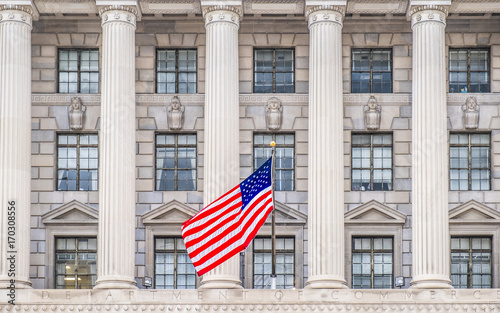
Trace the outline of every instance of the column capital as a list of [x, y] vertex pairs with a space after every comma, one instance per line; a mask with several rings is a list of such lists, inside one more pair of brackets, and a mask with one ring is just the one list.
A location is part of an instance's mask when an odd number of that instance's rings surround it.
[[446, 6], [434, 5], [423, 5], [414, 7], [409, 10], [409, 17], [411, 18], [411, 22], [412, 28], [418, 23], [427, 22], [439, 22], [446, 26], [446, 18], [448, 14], [448, 10]]
[[32, 22], [34, 17], [36, 17], [36, 13], [31, 6], [23, 5], [16, 5], [10, 4], [8, 5], [0, 5], [0, 22], [13, 21], [24, 23], [32, 27]]
[[132, 6], [118, 5], [110, 5], [102, 7], [98, 12], [102, 19], [102, 25], [111, 22], [124, 22], [132, 25], [136, 28], [136, 22], [139, 17], [139, 12], [136, 8]]
[[205, 26], [206, 26], [212, 23], [219, 22], [228, 22], [234, 24], [239, 27], [239, 23], [243, 16], [241, 9], [237, 6], [227, 5], [214, 5], [212, 6], [208, 6], [203, 9], [203, 16], [205, 19]]
[[331, 22], [336, 23], [342, 26], [343, 25], [343, 21], [345, 14], [345, 7], [340, 6], [328, 5], [320, 5], [312, 7], [306, 11], [306, 19], [308, 20], [308, 24], [309, 28], [314, 24], [320, 22]]

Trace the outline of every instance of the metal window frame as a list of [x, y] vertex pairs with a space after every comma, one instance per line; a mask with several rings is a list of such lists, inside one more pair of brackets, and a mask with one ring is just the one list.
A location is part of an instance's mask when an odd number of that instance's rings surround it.
[[[389, 132], [382, 132], [380, 133], [351, 133], [351, 191], [355, 191], [353, 188], [353, 170], [366, 170], [367, 168], [360, 167], [356, 168], [352, 166], [353, 150], [354, 148], [358, 148], [369, 147], [370, 149], [370, 189], [364, 191], [391, 191], [395, 189], [393, 189], [394, 171], [394, 138], [393, 133]], [[374, 161], [373, 150], [379, 147], [391, 147], [391, 168], [390, 166], [391, 174], [391, 188], [387, 190], [373, 190], [374, 185], [373, 180], [374, 182], [374, 164], [373, 166]], [[359, 135], [370, 135], [370, 144], [353, 144], [352, 137]], [[374, 144], [373, 141], [375, 135], [380, 135], [382, 136], [387, 135], [391, 135], [391, 144]], [[386, 169], [385, 167], [381, 169]]]
[[[178, 138], [180, 136], [186, 136], [195, 135], [195, 144], [191, 145], [182, 145], [179, 147], [195, 147], [195, 163], [196, 165], [194, 169], [195, 170], [194, 189], [192, 190], [182, 190], [185, 191], [197, 191], [198, 167], [198, 151], [197, 144], [198, 142], [197, 133], [166, 133], [156, 132], [155, 135], [155, 148], [154, 155], [155, 159], [155, 191], [179, 191], [178, 188], [178, 147], [179, 149]], [[173, 170], [170, 168], [158, 167], [157, 164], [158, 159], [157, 154], [157, 148], [174, 148], [175, 152], [175, 162], [174, 173], [175, 177], [174, 182], [174, 190], [166, 190], [158, 189], [157, 186], [158, 179], [156, 173], [159, 170]], [[157, 140], [158, 136], [174, 136], [175, 140], [174, 145], [170, 145], [166, 144], [159, 145]]]
[[[272, 135], [272, 140], [276, 142], [276, 136], [281, 135], [293, 135], [294, 144], [280, 144], [276, 143], [275, 149], [282, 148], [293, 148], [293, 168], [282, 168], [276, 170], [275, 173], [277, 176], [278, 170], [292, 170], [293, 176], [292, 183], [294, 187], [290, 190], [275, 190], [278, 191], [295, 191], [296, 187], [296, 182], [295, 184], [296, 176], [296, 169], [295, 171], [296, 163], [296, 158], [297, 160], [295, 145], [296, 147], [296, 138], [295, 133], [291, 133], [289, 132], [285, 133], [255, 132], [252, 139], [253, 140], [252, 151], [252, 167], [253, 171], [258, 170], [255, 167], [255, 148], [267, 148], [272, 149], [268, 144], [255, 144], [255, 136], [264, 135]], [[278, 179], [275, 180], [278, 181]]]
[[[351, 247], [352, 245], [351, 258], [353, 258], [355, 253], [365, 253], [370, 252], [370, 262], [371, 266], [370, 279], [371, 284], [370, 289], [375, 289], [374, 286], [375, 277], [374, 270], [374, 253], [392, 253], [392, 268], [391, 289], [393, 288], [394, 270], [394, 237], [390, 236], [354, 236], [350, 239], [352, 240]], [[392, 245], [391, 250], [383, 249], [374, 249], [374, 239], [386, 239], [388, 238], [392, 239]], [[370, 239], [370, 250], [355, 249], [354, 239]], [[351, 259], [351, 280], [353, 283], [355, 274], [353, 272], [352, 268], [354, 264], [353, 260]]]
[[[153, 259], [157, 259], [156, 258], [157, 253], [173, 253], [174, 255], [174, 289], [178, 289], [177, 264], [177, 254], [183, 252], [188, 253], [187, 250], [182, 250], [178, 249], [177, 245], [177, 241], [178, 239], [182, 239], [182, 237], [176, 236], [156, 236], [153, 238], [154, 242], [154, 254], [155, 258]], [[159, 249], [158, 250], [156, 240], [159, 239], [173, 239], [175, 243], [174, 246], [174, 250], [164, 249]], [[154, 287], [156, 290], [156, 274], [157, 276], [156, 269], [156, 262], [154, 262]], [[195, 278], [195, 287], [196, 285], [196, 274], [192, 274]], [[157, 275], [162, 275], [166, 276], [166, 274], [159, 274]]]
[[[490, 236], [452, 236], [450, 240], [453, 239], [467, 239], [469, 242], [469, 249], [452, 249], [450, 244], [450, 256], [452, 252], [453, 253], [468, 253], [469, 256], [468, 261], [467, 283], [467, 288], [476, 288], [478, 287], [473, 287], [473, 283], [472, 278], [473, 274], [473, 270], [472, 253], [490, 253], [490, 270], [491, 270], [489, 274], [491, 278], [490, 285], [491, 289], [493, 285], [493, 270], [494, 272], [493, 263], [493, 238]], [[472, 240], [477, 238], [484, 239], [490, 239], [490, 249], [472, 249]], [[458, 275], [463, 275], [462, 273], [458, 273]], [[451, 261], [449, 266], [451, 267]], [[451, 274], [451, 269], [450, 270], [450, 276]]]
[[[451, 147], [468, 147], [468, 190], [455, 189], [451, 189], [451, 180], [449, 179], [449, 191], [472, 191], [472, 169], [487, 170], [489, 171], [489, 189], [480, 189], [477, 191], [486, 191], [491, 190], [491, 167], [492, 163], [491, 148], [491, 133], [487, 132], [451, 132], [450, 135], [468, 135], [468, 144], [452, 144], [448, 139], [449, 145], [449, 177], [451, 176], [451, 170], [462, 170], [465, 168], [455, 168], [451, 166]], [[484, 168], [472, 168], [472, 147], [489, 147], [489, 152], [488, 165]], [[489, 135], [489, 140], [488, 144], [471, 144], [471, 135]]]
[[[295, 56], [296, 58], [295, 48], [283, 48], [254, 48], [253, 53], [253, 93], [258, 93], [255, 91], [256, 87], [256, 73], [272, 73], [273, 78], [272, 87], [272, 93], [276, 93], [276, 73], [292, 73], [293, 77], [293, 91], [288, 93], [295, 93], [296, 81], [296, 72], [295, 74], [296, 63]], [[272, 72], [268, 71], [257, 71], [256, 68], [256, 51], [263, 51], [265, 50], [271, 50], [273, 54], [273, 68]], [[291, 71], [281, 71], [277, 72], [276, 67], [276, 51], [280, 50], [291, 51], [292, 53], [292, 62], [293, 62]]]
[[[77, 59], [78, 68], [77, 75], [78, 73], [77, 89], [77, 93], [80, 94], [81, 92], [81, 73], [96, 73], [99, 75], [98, 84], [98, 89], [96, 93], [89, 93], [92, 94], [99, 94], [101, 90], [100, 85], [101, 80], [100, 65], [101, 58], [100, 57], [99, 49], [95, 48], [58, 48], [57, 53], [57, 92], [62, 93], [60, 90], [60, 84], [59, 73], [73, 73], [76, 71], [62, 71], [60, 68], [60, 51], [76, 51], [78, 56]], [[86, 51], [93, 52], [97, 51], [98, 59], [98, 71], [81, 71], [81, 51]], [[69, 91], [68, 94], [72, 94]]]
[[[96, 268], [96, 273], [92, 274], [84, 274], [80, 275], [77, 273], [75, 273], [75, 289], [83, 289], [78, 287], [78, 276], [83, 276], [90, 277], [94, 275], [97, 277], [97, 245], [95, 250], [88, 249], [86, 250], [78, 250], [78, 241], [81, 239], [97, 239], [97, 237], [71, 237], [59, 236], [54, 238], [54, 256], [55, 266], [54, 273], [55, 289], [67, 289], [65, 288], [57, 288], [57, 276], [68, 276], [64, 274], [57, 274], [57, 264], [62, 263], [68, 263], [66, 262], [57, 262], [57, 253], [75, 253], [75, 263], [74, 261], [75, 266], [78, 265], [78, 253], [96, 253], [96, 262], [95, 260]], [[57, 250], [57, 239], [75, 239], [75, 250]], [[96, 286], [91, 286], [94, 287]]]
[[[175, 93], [168, 93], [165, 87], [165, 93], [160, 94], [179, 94], [179, 74], [184, 73], [193, 73], [196, 75], [195, 88], [195, 92], [187, 94], [196, 94], [198, 91], [198, 53], [197, 48], [169, 48], [165, 49], [157, 48], [156, 51], [156, 62], [155, 66], [156, 70], [155, 81], [155, 92], [158, 93], [158, 77], [161, 72], [166, 74], [170, 73], [174, 73], [176, 78], [175, 85]], [[196, 66], [194, 71], [179, 71], [179, 51], [194, 51], [196, 54]], [[160, 71], [158, 65], [159, 60], [158, 56], [159, 52], [167, 52], [170, 51], [175, 51], [175, 71], [170, 71], [166, 70], [164, 71]], [[165, 86], [167, 85], [167, 82], [164, 82]]]
[[[448, 91], [452, 82], [451, 81], [450, 73], [462, 73], [466, 71], [450, 71], [451, 57], [450, 57], [452, 50], [457, 52], [462, 51], [467, 51], [467, 92], [465, 93], [470, 93], [471, 73], [487, 73], [488, 79], [487, 85], [489, 90], [485, 92], [478, 91], [478, 93], [487, 93], [491, 92], [491, 51], [489, 47], [477, 48], [449, 48], [448, 57]], [[477, 70], [473, 71], [470, 69], [471, 57], [471, 51], [483, 51], [487, 52], [487, 70], [483, 71]], [[461, 91], [457, 91], [452, 93], [461, 93]]]
[[[294, 280], [293, 286], [295, 286], [296, 278], [295, 268], [296, 256], [295, 246], [296, 242], [296, 238], [293, 236], [279, 236], [275, 238], [278, 239], [293, 239], [294, 242], [293, 249], [277, 249], [276, 247], [276, 255], [280, 254], [278, 253], [285, 254], [290, 254], [290, 253], [294, 255], [294, 265], [293, 270], [294, 270], [293, 274]], [[252, 288], [256, 289], [255, 288], [255, 253], [267, 253], [271, 254], [272, 253], [272, 249], [255, 249], [255, 245], [252, 245]], [[272, 240], [271, 237], [263, 236], [258, 236], [254, 238], [257, 239], [267, 239]], [[265, 274], [261, 275], [265, 277]]]
[[[89, 148], [97, 148], [98, 154], [98, 165], [95, 169], [99, 171], [100, 162], [99, 161], [99, 137], [98, 133], [58, 133], [56, 137], [56, 161], [57, 163], [55, 167], [56, 171], [56, 191], [99, 191], [99, 180], [97, 180], [97, 186], [96, 190], [80, 190], [80, 185], [79, 181], [80, 175], [80, 147]], [[59, 184], [60, 180], [58, 174], [59, 170], [75, 170], [68, 168], [60, 168], [58, 164], [59, 164], [59, 148], [76, 148], [77, 152], [76, 161], [77, 166], [76, 169], [77, 173], [76, 180], [76, 190], [59, 190]], [[84, 145], [80, 144], [80, 140], [81, 136], [85, 136], [87, 135], [93, 135], [97, 136], [98, 142], [96, 145], [92, 144], [86, 144]], [[67, 144], [59, 144], [59, 136], [77, 136], [77, 145]], [[87, 170], [91, 170], [90, 168]]]
[[[390, 90], [389, 94], [393, 92], [393, 77], [394, 77], [393, 73], [394, 69], [393, 62], [393, 52], [392, 48], [351, 48], [351, 94], [353, 89], [353, 84], [352, 73], [367, 73], [367, 71], [357, 71], [353, 70], [354, 66], [354, 52], [361, 51], [365, 50], [369, 52], [369, 56], [370, 70], [369, 72], [370, 76], [370, 89], [369, 93], [376, 93], [373, 90], [373, 73], [390, 73], [391, 77], [390, 82]], [[373, 71], [373, 51], [388, 51], [390, 54], [390, 71]]]

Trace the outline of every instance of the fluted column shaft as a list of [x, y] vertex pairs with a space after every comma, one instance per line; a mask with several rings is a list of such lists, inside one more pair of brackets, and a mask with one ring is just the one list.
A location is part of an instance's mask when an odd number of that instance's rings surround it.
[[129, 7], [113, 6], [104, 8], [100, 11], [103, 31], [102, 49], [101, 110], [99, 147], [100, 148], [99, 187], [99, 217], [97, 281], [96, 288], [133, 288], [136, 284], [134, 278], [134, 261], [135, 225], [135, 48], [136, 11]]
[[[206, 206], [239, 183], [239, 88], [238, 65], [238, 34], [240, 13], [236, 8], [225, 6], [209, 7], [204, 11], [206, 34], [206, 41], [205, 120], [204, 131], [205, 135], [204, 172], [204, 205]], [[237, 255], [204, 275], [201, 288], [241, 288], [241, 283], [239, 275], [239, 255]]]
[[446, 12], [443, 8], [436, 6], [424, 6], [412, 9], [411, 16], [413, 35], [412, 130], [412, 204], [413, 226], [413, 280], [411, 284], [413, 288], [451, 288], [450, 281], [450, 240], [448, 218], [447, 127], [445, 48], [445, 28]]
[[32, 12], [29, 7], [10, 5], [0, 6], [0, 205], [0, 288], [9, 288], [12, 278], [16, 288], [26, 288], [32, 286], [29, 281], [30, 239], [30, 229], [31, 135], [31, 46]]
[[342, 70], [342, 32], [343, 10], [337, 7], [328, 6], [315, 8], [308, 12], [308, 18], [310, 33], [309, 96], [309, 160], [308, 201], [309, 263], [309, 278], [306, 285], [311, 288], [346, 288], [346, 282], [344, 276], [344, 218], [343, 109]]

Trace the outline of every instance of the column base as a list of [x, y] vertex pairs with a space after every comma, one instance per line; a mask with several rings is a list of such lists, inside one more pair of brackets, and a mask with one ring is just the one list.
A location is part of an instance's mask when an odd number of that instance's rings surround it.
[[242, 285], [240, 280], [234, 280], [233, 278], [229, 277], [216, 277], [218, 278], [213, 278], [203, 279], [199, 288], [200, 289], [243, 289]]
[[122, 279], [116, 278], [103, 278], [97, 280], [94, 289], [137, 289], [137, 283], [133, 280]]
[[29, 281], [15, 279], [15, 283], [11, 284], [11, 278], [3, 278], [1, 279], [0, 280], [0, 289], [9, 289], [13, 288], [18, 289], [32, 289], [32, 283]]
[[443, 279], [435, 278], [424, 278], [420, 279], [415, 279], [411, 281], [409, 289], [453, 289], [453, 286], [451, 284], [451, 280], [449, 279], [441, 278]]
[[329, 276], [318, 276], [316, 277], [310, 277], [306, 283], [305, 289], [348, 289], [347, 284], [343, 277]]

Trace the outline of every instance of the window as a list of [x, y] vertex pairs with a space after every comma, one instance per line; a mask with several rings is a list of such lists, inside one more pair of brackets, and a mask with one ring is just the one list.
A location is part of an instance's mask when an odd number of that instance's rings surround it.
[[458, 133], [454, 134], [450, 134], [450, 190], [490, 190], [490, 134], [477, 134]]
[[59, 49], [59, 73], [59, 93], [99, 93], [99, 51], [96, 49]]
[[254, 134], [254, 170], [258, 169], [263, 164], [272, 156], [272, 149], [269, 144], [272, 140], [276, 142], [276, 162], [275, 166], [276, 170], [275, 175], [275, 191], [290, 191], [294, 190], [294, 164], [295, 159], [294, 136], [293, 134]]
[[94, 134], [59, 134], [58, 139], [57, 191], [94, 191], [98, 190], [98, 135]]
[[472, 92], [489, 92], [489, 70], [490, 66], [489, 61], [489, 49], [449, 49], [449, 93]]
[[377, 289], [385, 289], [392, 288], [393, 274], [393, 239], [381, 237], [365, 237], [361, 238], [353, 238], [352, 264], [352, 288], [368, 289], [372, 288]]
[[254, 49], [254, 93], [294, 93], [294, 49]]
[[194, 268], [188, 255], [182, 238], [155, 238], [155, 289], [195, 289], [196, 274]]
[[157, 50], [157, 93], [196, 93], [197, 79], [197, 51], [193, 49], [186, 49], [182, 50], [178, 49], [176, 50]]
[[181, 191], [192, 190], [196, 190], [196, 135], [192, 134], [156, 134], [156, 190]]
[[352, 190], [392, 190], [392, 134], [352, 134]]
[[97, 278], [96, 271], [96, 266], [97, 242], [96, 238], [56, 238], [56, 289], [90, 289], [94, 287]]
[[392, 93], [392, 53], [391, 49], [352, 49], [351, 88], [351, 93]]
[[451, 237], [451, 274], [452, 286], [455, 288], [492, 288], [492, 276], [491, 263], [492, 257], [491, 238], [487, 237]]
[[[253, 248], [253, 284], [255, 289], [270, 289], [271, 285], [272, 261], [272, 238], [260, 238], [258, 237], [254, 239]], [[294, 266], [295, 254], [294, 248], [295, 244], [294, 238], [282, 238], [278, 237], [276, 240], [276, 283], [278, 289], [289, 289], [294, 288], [295, 284]]]

